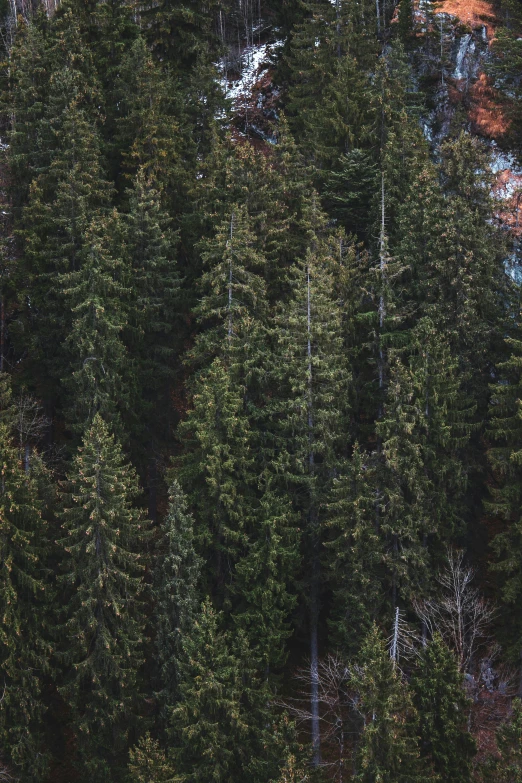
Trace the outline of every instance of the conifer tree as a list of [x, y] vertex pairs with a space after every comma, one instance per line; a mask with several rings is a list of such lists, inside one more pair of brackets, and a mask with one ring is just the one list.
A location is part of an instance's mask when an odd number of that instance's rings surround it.
[[48, 605], [50, 587], [46, 580], [45, 561], [47, 536], [38, 489], [37, 458], [33, 459], [33, 468], [27, 470], [14, 437], [13, 429], [16, 412], [12, 401], [8, 376], [0, 372], [0, 543], [1, 555], [0, 588], [0, 608], [2, 620], [0, 636], [0, 663], [3, 679], [0, 707], [0, 735], [4, 752], [24, 780], [36, 783], [44, 779], [47, 771], [48, 754], [44, 745], [43, 724], [45, 709], [43, 690], [45, 677], [49, 671], [50, 646], [46, 626], [49, 618]]
[[348, 152], [351, 146], [358, 146], [364, 137], [370, 107], [368, 86], [365, 73], [369, 67], [373, 67], [377, 48], [375, 17], [366, 1], [357, 5], [341, 0], [331, 3], [323, 3], [312, 0], [304, 3], [307, 13], [303, 21], [297, 25], [292, 37], [291, 50], [288, 60], [291, 76], [291, 86], [288, 103], [291, 126], [307, 156], [313, 156], [318, 166], [334, 162], [336, 153]]
[[71, 325], [69, 311], [64, 309], [56, 279], [61, 274], [77, 271], [81, 265], [85, 231], [97, 213], [102, 214], [108, 210], [112, 191], [104, 176], [97, 128], [96, 85], [89, 58], [69, 9], [64, 7], [54, 22], [54, 40], [50, 49], [51, 67], [56, 69], [51, 86], [41, 138], [49, 158], [49, 164], [40, 168], [37, 178], [32, 182], [28, 201], [18, 227], [23, 246], [22, 266], [25, 300], [32, 305], [24, 311], [24, 328], [21, 332], [22, 347], [30, 350], [30, 362], [43, 387], [43, 395], [49, 403], [56, 404], [59, 393], [57, 386], [65, 370], [60, 346]]
[[184, 652], [181, 672], [180, 701], [172, 711], [172, 729], [175, 740], [175, 764], [183, 783], [205, 783], [210, 780], [220, 783], [241, 783], [245, 778], [260, 783], [266, 783], [277, 775], [284, 758], [284, 737], [273, 730], [267, 713], [266, 694], [256, 681], [254, 670], [249, 659], [249, 649], [241, 633], [232, 647], [230, 636], [220, 630], [221, 619], [208, 600], [203, 603], [190, 635], [186, 636], [183, 643]]
[[162, 0], [162, 3], [152, 4], [142, 10], [145, 30], [153, 51], [161, 58], [170, 62], [177, 68], [186, 72], [196, 64], [203, 51], [209, 59], [216, 50], [217, 38], [213, 29], [213, 13], [222, 6], [221, 0], [213, 0], [203, 5], [195, 0]]
[[198, 310], [205, 329], [200, 334], [193, 350], [194, 362], [205, 363], [194, 378], [192, 390], [193, 408], [183, 425], [183, 431], [190, 433], [195, 448], [187, 456], [183, 470], [206, 546], [211, 547], [215, 564], [213, 570], [221, 596], [231, 569], [246, 541], [246, 527], [253, 518], [256, 501], [256, 481], [253, 471], [252, 430], [247, 402], [255, 403], [261, 353], [264, 343], [265, 288], [261, 274], [264, 262], [263, 256], [255, 250], [245, 211], [237, 209], [203, 253], [206, 269], [202, 278], [203, 294]]
[[179, 695], [179, 669], [184, 637], [190, 633], [199, 609], [198, 593], [202, 567], [202, 560], [196, 553], [194, 546], [194, 520], [188, 511], [186, 499], [178, 482], [173, 480], [169, 492], [169, 505], [168, 514], [162, 524], [161, 553], [157, 560], [155, 572], [154, 589], [156, 600], [156, 641], [159, 670], [159, 681], [161, 685], [161, 700], [164, 707], [173, 707]]
[[504, 347], [502, 337], [506, 310], [512, 297], [504, 262], [505, 258], [504, 238], [490, 219], [493, 207], [490, 192], [491, 171], [481, 142], [462, 133], [453, 141], [448, 141], [441, 149], [443, 186], [446, 196], [446, 229], [441, 236], [443, 249], [436, 261], [437, 266], [432, 279], [432, 292], [437, 298], [433, 308], [433, 320], [448, 336], [455, 355], [459, 355], [462, 370], [468, 377], [467, 385], [471, 398], [476, 400], [479, 415], [485, 418], [492, 368], [502, 355]]
[[421, 756], [427, 760], [440, 780], [455, 783], [470, 783], [472, 772], [472, 762], [476, 751], [475, 742], [467, 727], [469, 702], [465, 695], [463, 677], [459, 671], [455, 657], [447, 647], [439, 633], [433, 638], [423, 650], [415, 673], [411, 683], [414, 703], [418, 713], [420, 746]]
[[152, 738], [148, 731], [140, 740], [136, 746], [129, 751], [129, 763], [128, 767], [129, 777], [129, 783], [178, 783], [179, 779], [175, 774], [171, 765], [167, 759], [165, 752], [160, 746], [158, 741]]
[[466, 472], [461, 457], [461, 449], [467, 444], [471, 428], [470, 420], [473, 409], [468, 406], [460, 387], [457, 362], [453, 359], [445, 341], [438, 336], [433, 323], [426, 319], [419, 322], [411, 333], [405, 361], [392, 353], [389, 372], [389, 387], [382, 418], [376, 428], [382, 444], [383, 474], [381, 524], [386, 550], [384, 561], [389, 571], [394, 606], [398, 588], [404, 599], [428, 589], [431, 559], [443, 557], [444, 547], [450, 545], [463, 522], [459, 512], [466, 487]]
[[129, 192], [128, 212], [122, 217], [123, 263], [122, 275], [116, 275], [125, 285], [128, 291], [124, 317], [126, 321], [122, 334], [133, 369], [133, 382], [135, 393], [133, 432], [139, 435], [139, 447], [146, 450], [151, 461], [158, 442], [164, 441], [170, 422], [169, 384], [175, 375], [177, 355], [181, 348], [180, 283], [177, 260], [177, 236], [172, 230], [171, 221], [162, 203], [162, 192], [153, 185], [152, 174], [146, 176], [145, 171], [140, 169]]
[[384, 783], [400, 783], [430, 779], [429, 773], [424, 775], [419, 760], [418, 742], [415, 731], [415, 714], [407, 688], [389, 655], [384, 638], [375, 625], [363, 643], [359, 658], [360, 663], [352, 673], [352, 682], [359, 696], [358, 709], [364, 722], [357, 755], [355, 781], [359, 783], [374, 783], [378, 780]]
[[511, 715], [499, 728], [496, 733], [496, 739], [498, 754], [488, 760], [485, 766], [484, 780], [488, 783], [520, 783], [522, 779], [522, 704], [519, 698], [513, 700]]
[[125, 748], [137, 694], [136, 674], [141, 662], [144, 620], [140, 596], [143, 591], [142, 577], [146, 532], [143, 515], [131, 505], [139, 492], [134, 469], [125, 463], [121, 448], [109, 431], [101, 416], [97, 414], [85, 434], [82, 446], [78, 449], [64, 487], [62, 521], [63, 537], [59, 542], [64, 551], [63, 573], [60, 578], [65, 591], [60, 658], [64, 666], [59, 689], [70, 708], [82, 768], [94, 781], [108, 781]]
[[522, 497], [520, 437], [521, 429], [521, 416], [522, 382], [521, 367], [522, 343], [516, 331], [514, 336], [506, 340], [510, 355], [506, 361], [499, 363], [500, 381], [493, 387], [490, 408], [491, 424], [489, 433], [493, 443], [488, 453], [490, 463], [493, 469], [496, 481], [490, 488], [491, 498], [487, 505], [489, 512], [502, 521], [503, 529], [493, 539], [492, 545], [496, 558], [493, 568], [499, 572], [501, 579], [501, 597], [508, 614], [509, 638], [514, 658], [519, 658], [522, 648], [522, 625], [517, 613], [512, 612], [512, 607], [516, 606], [522, 594], [522, 571], [517, 553], [522, 543], [522, 522], [521, 507]]
[[84, 40], [92, 55], [99, 85], [104, 119], [101, 127], [104, 143], [104, 151], [111, 180], [115, 180], [121, 163], [116, 132], [122, 113], [122, 103], [120, 99], [119, 81], [121, 77], [123, 64], [140, 32], [136, 17], [131, 4], [123, 0], [80, 0], [71, 0], [75, 15], [79, 20]]
[[173, 212], [186, 210], [185, 201], [190, 184], [189, 176], [195, 163], [195, 150], [191, 139], [179, 86], [170, 74], [163, 72], [152, 56], [142, 37], [136, 40], [123, 59], [117, 84], [121, 118], [117, 122], [117, 144], [122, 158], [121, 162], [125, 182], [133, 182], [140, 170], [146, 181], [150, 181], [161, 194], [164, 208], [168, 206]]
[[343, 348], [341, 311], [336, 296], [336, 242], [320, 235], [321, 217], [317, 209], [309, 217], [309, 247], [304, 258], [296, 260], [293, 272], [291, 299], [276, 314], [274, 335], [276, 339], [272, 386], [279, 390], [268, 409], [278, 456], [274, 460], [274, 469], [288, 481], [295, 508], [302, 522], [304, 559], [309, 565], [305, 581], [309, 608], [312, 688], [311, 701], [314, 760], [317, 766], [320, 760], [320, 745], [317, 690], [318, 625], [321, 583], [320, 565], [324, 536], [321, 509], [327, 500], [332, 476], [337, 467], [342, 447], [339, 438], [344, 429], [349, 402], [350, 383]]
[[49, 150], [42, 146], [40, 135], [43, 125], [46, 105], [49, 99], [50, 83], [50, 73], [48, 33], [49, 21], [44, 10], [41, 6], [29, 23], [21, 25], [10, 53], [8, 94], [3, 99], [9, 106], [12, 122], [9, 134], [9, 163], [13, 176], [12, 198], [15, 218], [19, 220], [21, 208], [28, 198], [29, 187], [41, 167], [49, 165]]
[[119, 217], [115, 214], [106, 221], [100, 220], [86, 232], [83, 263], [80, 269], [62, 276], [63, 296], [72, 313], [73, 321], [65, 343], [70, 360], [71, 375], [64, 378], [64, 383], [72, 392], [69, 406], [69, 421], [74, 430], [81, 432], [91, 424], [96, 413], [107, 419], [113, 417], [116, 430], [121, 426], [117, 418], [119, 412], [128, 410], [134, 397], [132, 377], [122, 334], [126, 318], [125, 300], [129, 292], [120, 282], [126, 277], [121, 259], [111, 256], [111, 245], [120, 227]]
[[364, 450], [355, 442], [351, 458], [341, 465], [340, 475], [334, 479], [328, 510], [328, 523], [329, 533], [326, 543], [326, 562], [329, 568], [329, 583], [333, 591], [332, 611], [329, 622], [333, 644], [347, 656], [356, 653], [373, 624], [382, 614], [386, 597], [382, 586], [384, 554], [384, 544], [379, 527], [379, 512], [380, 498], [378, 492], [381, 466], [376, 454]]
[[295, 576], [299, 566], [299, 531], [295, 529], [295, 517], [289, 502], [275, 486], [276, 482], [268, 465], [259, 482], [259, 495], [252, 523], [247, 530], [248, 542], [235, 568], [234, 586], [231, 591], [237, 603], [234, 614], [234, 624], [244, 632], [259, 670], [267, 680], [269, 675], [281, 669], [287, 658], [288, 653], [286, 643], [292, 632], [290, 617], [297, 600], [294, 591]]

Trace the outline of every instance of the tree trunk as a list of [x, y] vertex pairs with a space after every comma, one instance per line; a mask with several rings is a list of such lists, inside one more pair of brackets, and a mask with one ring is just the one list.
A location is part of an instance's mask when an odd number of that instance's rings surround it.
[[[312, 737], [313, 765], [317, 767], [321, 763], [319, 697], [318, 649], [318, 629], [319, 607], [319, 560], [318, 553], [316, 550], [313, 557], [312, 574], [312, 582], [310, 596], [310, 670], [311, 692], [311, 725]], [[317, 542], [314, 540], [313, 546], [317, 547]]]

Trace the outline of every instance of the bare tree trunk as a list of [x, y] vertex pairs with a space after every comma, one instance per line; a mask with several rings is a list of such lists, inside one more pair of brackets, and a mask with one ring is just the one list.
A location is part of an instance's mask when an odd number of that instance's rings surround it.
[[0, 372], [4, 371], [4, 357], [5, 335], [5, 308], [3, 294], [0, 297]]
[[378, 357], [379, 391], [380, 389], [379, 406], [379, 418], [381, 418], [383, 413], [382, 404], [382, 397], [384, 386], [384, 354], [382, 346], [382, 335], [386, 314], [386, 304], [383, 287], [386, 274], [385, 239], [385, 196], [384, 173], [381, 173], [381, 221], [380, 244], [380, 254], [379, 258], [380, 270], [380, 279], [381, 291], [379, 299], [379, 334]]
[[157, 465], [154, 453], [154, 444], [151, 444], [151, 450], [152, 452], [149, 461], [149, 472], [148, 483], [149, 487], [148, 506], [148, 512], [149, 518], [155, 525], [157, 522]]
[[[312, 506], [312, 500], [310, 496], [309, 525], [311, 534], [312, 556], [312, 580], [310, 592], [310, 670], [311, 692], [311, 721], [313, 760], [314, 767], [321, 763], [321, 748], [319, 704], [318, 644], [319, 590], [320, 569], [318, 548], [319, 544], [316, 528], [316, 522]], [[313, 425], [312, 352], [312, 342], [311, 327], [312, 323], [310, 266], [308, 264], [307, 269], [307, 354], [308, 366], [307, 370], [308, 378], [308, 427], [309, 449], [309, 476], [312, 477], [314, 472]]]
[[[230, 344], [232, 336], [233, 325], [232, 316], [232, 305], [233, 283], [233, 276], [232, 253], [230, 253], [229, 275], [228, 298], [228, 311], [229, 315], [228, 322], [228, 340]], [[232, 251], [232, 244], [234, 228], [234, 213], [232, 213], [230, 225], [230, 237], [229, 241], [230, 245], [230, 251]]]
[[[312, 739], [313, 765], [318, 767], [321, 762], [321, 747], [319, 701], [318, 643], [319, 592], [319, 558], [316, 551], [313, 558], [312, 573], [312, 581], [310, 599], [310, 669], [311, 691], [311, 721]], [[314, 546], [317, 546], [317, 542], [314, 542]]]

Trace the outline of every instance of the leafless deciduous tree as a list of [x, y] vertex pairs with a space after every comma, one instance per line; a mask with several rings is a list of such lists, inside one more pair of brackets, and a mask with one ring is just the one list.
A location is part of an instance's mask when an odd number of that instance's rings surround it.
[[436, 577], [440, 593], [432, 599], [416, 602], [415, 607], [416, 612], [431, 634], [438, 632], [456, 655], [460, 671], [469, 673], [480, 647], [488, 643], [489, 627], [495, 613], [494, 608], [486, 602], [473, 582], [475, 575], [474, 569], [464, 564], [464, 553], [460, 551], [447, 550], [447, 567]]
[[[322, 747], [321, 766], [328, 768], [335, 783], [345, 783], [349, 778], [346, 762], [351, 756], [353, 733], [350, 728], [356, 715], [354, 695], [350, 687], [351, 679], [349, 669], [339, 656], [331, 654], [317, 663], [317, 693], [321, 731], [321, 743]], [[299, 722], [309, 725], [312, 717], [309, 705], [310, 681], [310, 667], [299, 669], [295, 678], [304, 686], [296, 698], [278, 702]]]

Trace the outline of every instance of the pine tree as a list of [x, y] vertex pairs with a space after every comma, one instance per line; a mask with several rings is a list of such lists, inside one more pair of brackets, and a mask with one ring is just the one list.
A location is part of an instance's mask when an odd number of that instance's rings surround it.
[[42, 146], [40, 137], [50, 90], [50, 74], [48, 33], [49, 21], [43, 8], [39, 8], [29, 24], [23, 24], [19, 29], [10, 53], [8, 94], [2, 98], [8, 105], [12, 120], [9, 135], [9, 147], [8, 158], [13, 177], [13, 185], [11, 189], [15, 219], [20, 219], [20, 211], [28, 197], [29, 187], [41, 167], [49, 165], [49, 151]]
[[158, 741], [152, 738], [148, 731], [140, 740], [136, 746], [129, 751], [129, 763], [128, 767], [129, 779], [129, 783], [177, 783], [181, 779], [174, 772], [171, 765], [167, 759], [166, 754], [160, 746]]
[[104, 120], [101, 129], [104, 142], [104, 151], [111, 180], [116, 179], [121, 161], [116, 130], [122, 115], [122, 105], [119, 86], [125, 59], [139, 35], [140, 30], [132, 5], [124, 0], [79, 0], [71, 0], [75, 15], [79, 22], [86, 45], [92, 55], [99, 85]]
[[204, 5], [194, 0], [162, 0], [162, 2], [144, 8], [141, 12], [147, 37], [153, 50], [161, 59], [165, 59], [182, 71], [187, 71], [196, 64], [203, 51], [210, 61], [216, 52], [217, 37], [213, 29], [213, 14], [222, 5], [220, 0], [212, 0]]
[[493, 443], [488, 453], [489, 459], [496, 481], [490, 488], [491, 498], [487, 504], [490, 514], [502, 520], [504, 529], [494, 537], [492, 545], [496, 558], [493, 568], [499, 572], [501, 579], [501, 595], [507, 614], [507, 625], [513, 657], [518, 658], [522, 647], [522, 626], [517, 613], [513, 613], [512, 608], [517, 605], [522, 593], [522, 571], [517, 553], [522, 543], [522, 517], [521, 513], [522, 487], [520, 467], [522, 455], [520, 450], [522, 382], [521, 368], [522, 344], [516, 331], [514, 336], [506, 340], [510, 353], [509, 358], [498, 366], [500, 380], [493, 388], [490, 408], [491, 424], [489, 433]]
[[126, 316], [125, 300], [128, 296], [128, 290], [121, 282], [127, 275], [120, 258], [114, 258], [111, 254], [111, 245], [120, 228], [120, 220], [116, 213], [104, 222], [100, 220], [86, 232], [83, 263], [80, 269], [62, 276], [63, 297], [73, 316], [73, 321], [65, 343], [70, 360], [68, 368], [73, 374], [64, 378], [64, 383], [71, 391], [71, 401], [68, 406], [68, 419], [73, 429], [80, 432], [90, 425], [97, 412], [105, 419], [113, 418], [115, 429], [121, 429], [117, 414], [128, 411], [134, 398], [134, 383], [126, 350], [122, 337]]
[[247, 531], [248, 542], [235, 568], [234, 586], [231, 591], [237, 605], [233, 617], [235, 626], [243, 630], [258, 668], [265, 678], [281, 669], [287, 658], [288, 652], [286, 643], [292, 632], [290, 617], [297, 600], [294, 591], [294, 583], [300, 560], [299, 553], [299, 531], [295, 529], [295, 517], [288, 501], [271, 483], [276, 483], [268, 466], [259, 483], [259, 498], [255, 515]]
[[441, 236], [443, 247], [430, 283], [434, 295], [433, 320], [448, 336], [454, 353], [460, 357], [462, 372], [467, 374], [470, 397], [477, 402], [479, 416], [485, 419], [491, 374], [495, 363], [502, 357], [506, 307], [510, 302], [512, 296], [505, 266], [505, 239], [489, 219], [493, 208], [490, 192], [491, 171], [481, 142], [461, 132], [456, 140], [446, 142], [441, 149], [443, 189], [446, 195], [446, 229]]
[[48, 754], [44, 745], [43, 726], [45, 707], [43, 690], [45, 677], [49, 671], [50, 648], [47, 625], [49, 614], [47, 602], [50, 598], [50, 586], [47, 582], [45, 560], [47, 535], [38, 488], [38, 462], [35, 454], [32, 468], [26, 469], [14, 437], [13, 428], [16, 412], [12, 401], [8, 376], [0, 372], [0, 543], [2, 568], [0, 574], [0, 608], [2, 620], [0, 636], [0, 664], [3, 675], [3, 690], [0, 702], [0, 735], [4, 751], [18, 773], [31, 783], [44, 780], [47, 770]]
[[179, 673], [180, 659], [185, 636], [190, 633], [199, 609], [198, 592], [203, 560], [196, 554], [194, 546], [194, 521], [187, 509], [187, 502], [178, 481], [172, 481], [169, 492], [169, 506], [168, 513], [162, 525], [161, 553], [157, 560], [155, 568], [154, 591], [156, 599], [155, 615], [157, 656], [159, 668], [159, 681], [161, 685], [160, 697], [164, 708], [173, 707], [179, 695]]
[[289, 117], [292, 129], [307, 156], [312, 156], [319, 168], [335, 160], [335, 153], [348, 152], [351, 146], [358, 146], [364, 137], [369, 108], [367, 70], [374, 67], [377, 50], [375, 15], [368, 7], [370, 3], [364, 2], [357, 5], [341, 0], [331, 3], [323, 3], [312, 0], [304, 4], [307, 12], [305, 19], [294, 29], [288, 61], [291, 85], [288, 102]]
[[117, 146], [120, 151], [124, 182], [133, 182], [140, 171], [145, 180], [152, 183], [161, 194], [164, 208], [168, 206], [173, 214], [186, 209], [186, 201], [191, 184], [189, 177], [196, 164], [196, 153], [187, 124], [186, 112], [179, 86], [171, 75], [163, 72], [152, 56], [144, 40], [140, 37], [134, 43], [123, 59], [117, 84], [121, 117], [117, 121]]
[[194, 377], [191, 392], [193, 407], [183, 425], [183, 431], [190, 434], [194, 447], [185, 460], [183, 471], [201, 529], [202, 536], [215, 564], [212, 570], [222, 600], [228, 591], [229, 574], [247, 541], [246, 528], [253, 522], [257, 496], [251, 421], [252, 409], [259, 398], [259, 380], [265, 336], [264, 315], [266, 311], [265, 288], [262, 276], [264, 259], [254, 248], [246, 211], [237, 208], [203, 252], [206, 268], [201, 281], [204, 293], [197, 311], [204, 327], [193, 348], [194, 363], [204, 364]]
[[422, 652], [418, 666], [411, 683], [414, 703], [418, 713], [420, 746], [421, 756], [431, 763], [434, 771], [440, 780], [455, 783], [469, 783], [472, 778], [472, 762], [476, 751], [475, 742], [467, 727], [469, 703], [464, 691], [463, 675], [459, 672], [455, 658], [437, 633]]
[[133, 469], [125, 463], [121, 448], [98, 413], [85, 434], [83, 442], [76, 455], [64, 487], [62, 521], [63, 537], [59, 542], [64, 551], [63, 574], [59, 577], [65, 591], [60, 657], [64, 666], [59, 689], [70, 708], [82, 768], [94, 781], [107, 781], [125, 748], [136, 697], [136, 677], [142, 658], [144, 618], [140, 596], [142, 592], [143, 550], [147, 534], [142, 514], [131, 505], [138, 493], [137, 481]]
[[363, 643], [359, 658], [360, 663], [352, 672], [352, 682], [358, 694], [358, 710], [363, 717], [364, 723], [357, 753], [355, 781], [359, 783], [374, 783], [378, 781], [385, 783], [400, 783], [430, 779], [430, 774], [423, 774], [419, 759], [418, 741], [415, 732], [415, 714], [407, 688], [389, 655], [384, 638], [375, 625]]
[[175, 740], [175, 762], [183, 783], [206, 783], [210, 780], [220, 783], [240, 783], [248, 778], [257, 783], [268, 783], [278, 772], [284, 757], [284, 738], [274, 731], [267, 713], [266, 692], [258, 685], [249, 657], [248, 645], [241, 634], [237, 636], [236, 643], [232, 646], [230, 637], [219, 629], [222, 618], [206, 600], [202, 605], [201, 611], [189, 636], [185, 637], [179, 702], [172, 712], [172, 729]]
[[355, 442], [351, 458], [341, 466], [340, 475], [334, 479], [328, 510], [329, 535], [326, 543], [330, 585], [333, 591], [331, 616], [329, 621], [332, 643], [347, 656], [356, 653], [373, 624], [382, 615], [386, 598], [383, 588], [384, 543], [379, 529], [380, 511], [379, 481], [381, 466], [375, 453], [366, 452]]
[[140, 169], [129, 192], [128, 212], [122, 218], [123, 272], [119, 277], [124, 283], [128, 292], [122, 338], [133, 366], [133, 383], [135, 391], [133, 431], [136, 435], [134, 448], [146, 449], [153, 473], [152, 461], [159, 443], [164, 442], [172, 414], [169, 396], [170, 385], [177, 369], [177, 356], [181, 349], [182, 330], [180, 281], [177, 259], [177, 235], [172, 231], [170, 219], [162, 203], [162, 192], [155, 187], [151, 178], [146, 176], [144, 170]]
[[278, 390], [267, 409], [267, 429], [271, 434], [274, 453], [272, 471], [283, 477], [301, 521], [304, 561], [309, 567], [304, 579], [308, 601], [312, 684], [311, 701], [314, 762], [317, 766], [320, 759], [320, 745], [317, 688], [318, 625], [321, 583], [321, 561], [324, 537], [322, 508], [327, 501], [333, 473], [337, 467], [344, 443], [343, 431], [349, 404], [350, 382], [344, 354], [341, 310], [336, 295], [337, 249], [335, 240], [320, 235], [322, 215], [315, 209], [309, 217], [309, 247], [304, 258], [296, 260], [291, 281], [292, 296], [276, 313], [274, 335], [276, 342], [271, 385]]
[[113, 191], [104, 176], [97, 128], [96, 85], [87, 54], [69, 10], [64, 10], [55, 21], [55, 40], [49, 51], [52, 67], [57, 69], [52, 80], [44, 125], [40, 135], [50, 161], [32, 182], [28, 200], [17, 228], [23, 247], [21, 267], [26, 306], [23, 315], [24, 330], [20, 330], [21, 347], [30, 351], [29, 370], [39, 378], [45, 400], [55, 405], [60, 393], [57, 387], [65, 368], [60, 346], [71, 325], [68, 310], [64, 309], [56, 279], [61, 274], [77, 271], [81, 265], [85, 232], [96, 214], [107, 213]]
[[[429, 587], [432, 558], [441, 560], [445, 547], [449, 546], [462, 527], [462, 518], [459, 512], [466, 487], [466, 470], [461, 458], [461, 450], [467, 443], [472, 426], [470, 420], [473, 410], [469, 407], [460, 387], [457, 361], [452, 357], [446, 342], [438, 336], [433, 323], [424, 318], [410, 334], [410, 346], [390, 354], [389, 385], [382, 417], [376, 428], [382, 444], [383, 473], [381, 523], [381, 532], [386, 542], [385, 564], [389, 574], [394, 606], [398, 589], [403, 598], [417, 596]], [[398, 358], [401, 353], [407, 355], [407, 360]]]
[[496, 739], [498, 754], [489, 760], [484, 767], [484, 780], [488, 783], [520, 783], [522, 779], [522, 704], [519, 698], [513, 700], [511, 716], [499, 728], [496, 733]]

